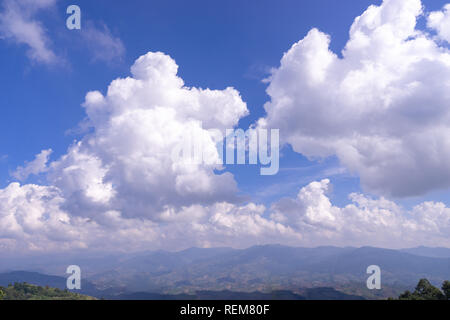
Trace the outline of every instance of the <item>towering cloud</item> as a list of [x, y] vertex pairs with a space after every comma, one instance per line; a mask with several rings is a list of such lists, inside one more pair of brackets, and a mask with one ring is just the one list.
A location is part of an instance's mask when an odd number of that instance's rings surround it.
[[[371, 6], [360, 16], [356, 18], [350, 30], [350, 37], [340, 58], [329, 49], [330, 37], [316, 29], [311, 30], [306, 37], [294, 45], [282, 58], [280, 67], [273, 71], [267, 92], [272, 99], [265, 106], [267, 117], [260, 120], [260, 125], [284, 129], [279, 133], [286, 143], [291, 144], [295, 151], [312, 158], [337, 156], [343, 165], [359, 175], [365, 189], [379, 194], [398, 197], [424, 194], [429, 191], [450, 187], [450, 52], [430, 35], [416, 28], [417, 18], [424, 13], [420, 0], [385, 0], [381, 6]], [[441, 37], [445, 38], [446, 12], [431, 14], [429, 24], [437, 29]]]
[[[160, 212], [167, 208], [186, 206], [200, 203], [205, 205], [220, 201], [231, 201], [235, 198], [236, 184], [231, 174], [216, 175], [213, 170], [221, 168], [214, 164], [219, 156], [213, 138], [207, 129], [214, 128], [222, 129], [234, 127], [242, 116], [247, 114], [246, 104], [242, 101], [237, 91], [231, 88], [220, 91], [184, 87], [182, 79], [177, 76], [178, 67], [173, 59], [161, 53], [148, 53], [137, 60], [131, 69], [133, 77], [114, 80], [109, 87], [106, 96], [97, 91], [88, 93], [84, 105], [93, 131], [71, 147], [66, 155], [50, 165], [49, 178], [51, 184], [61, 189], [66, 199], [71, 199], [68, 208], [74, 214], [95, 216], [99, 210], [119, 210], [124, 216], [141, 217], [158, 220]], [[204, 164], [194, 164], [172, 157], [172, 152], [186, 134], [204, 135], [203, 146], [211, 159]]]

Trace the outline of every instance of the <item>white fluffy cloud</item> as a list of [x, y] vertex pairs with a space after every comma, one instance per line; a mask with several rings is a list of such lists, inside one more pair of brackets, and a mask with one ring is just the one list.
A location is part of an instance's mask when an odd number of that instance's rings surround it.
[[448, 233], [450, 229], [450, 210], [442, 203], [426, 202], [416, 206], [411, 210], [407, 210], [384, 198], [374, 199], [355, 193], [348, 195], [352, 203], [344, 207], [333, 206], [327, 194], [330, 188], [330, 181], [326, 179], [319, 182], [313, 182], [306, 187], [302, 188], [295, 199], [283, 199], [273, 205], [271, 209], [271, 218], [275, 221], [289, 226], [296, 232], [302, 235], [302, 243], [309, 245], [369, 245], [383, 247], [404, 247], [422, 245], [436, 246], [441, 245], [449, 245]]
[[[207, 90], [185, 87], [182, 79], [177, 76], [178, 67], [173, 59], [161, 53], [148, 53], [137, 60], [131, 69], [133, 77], [114, 80], [109, 87], [105, 97], [99, 91], [88, 92], [84, 105], [93, 132], [74, 144], [62, 158], [50, 164], [48, 179], [51, 184], [59, 188], [67, 200], [67, 207], [73, 214], [95, 217], [99, 211], [118, 210], [126, 217], [144, 217], [158, 221], [160, 212], [168, 208], [194, 205], [200, 203], [206, 205], [221, 201], [233, 201], [237, 190], [235, 181], [229, 172], [217, 176], [214, 172], [219, 155], [212, 136], [206, 129], [216, 128], [221, 130], [234, 127], [248, 111], [238, 92], [230, 87], [224, 90]], [[206, 136], [203, 144], [211, 159], [205, 164], [191, 164], [173, 158], [172, 152], [183, 138], [192, 132]]]
[[435, 29], [439, 38], [446, 41], [450, 44], [450, 3], [444, 6], [442, 11], [431, 12], [428, 17], [427, 24], [429, 28]]
[[[272, 100], [266, 104], [267, 117], [259, 121], [261, 126], [281, 128], [280, 134], [284, 142], [291, 144], [295, 151], [312, 158], [320, 158], [336, 155], [343, 165], [359, 175], [365, 189], [382, 195], [399, 196], [421, 195], [432, 190], [450, 187], [450, 53], [448, 49], [439, 45], [430, 35], [416, 29], [417, 18], [424, 13], [420, 0], [385, 0], [381, 6], [371, 6], [360, 16], [356, 18], [350, 30], [350, 37], [340, 58], [329, 49], [330, 37], [316, 29], [311, 30], [306, 37], [297, 43], [283, 56], [280, 67], [273, 71], [267, 91]], [[445, 26], [444, 22], [432, 15], [433, 26]]]
[[19, 166], [12, 174], [12, 176], [20, 181], [24, 181], [31, 175], [37, 175], [46, 171], [47, 169], [47, 163], [53, 150], [49, 149], [47, 150], [43, 150], [37, 155], [34, 160], [28, 163], [24, 166]]
[[[114, 249], [123, 244], [125, 248], [148, 246], [173, 247], [190, 243], [194, 245], [218, 243], [211, 234], [216, 229], [231, 238], [247, 235], [249, 240], [267, 234], [285, 231], [280, 226], [261, 217], [261, 210], [250, 205], [241, 208], [235, 205], [237, 189], [233, 176], [229, 173], [215, 174], [219, 157], [213, 135], [207, 129], [223, 130], [236, 126], [240, 118], [249, 112], [236, 89], [212, 90], [185, 87], [182, 79], [177, 76], [178, 67], [174, 60], [161, 52], [147, 54], [137, 59], [131, 69], [132, 77], [116, 79], [110, 85], [105, 95], [97, 91], [89, 92], [83, 105], [91, 131], [79, 141], [74, 142], [65, 155], [47, 165], [50, 150], [41, 152], [35, 160], [16, 170], [15, 176], [21, 179], [45, 171], [49, 187], [13, 184], [1, 191], [8, 206], [0, 210], [5, 222], [4, 230], [10, 230], [10, 220], [16, 226], [17, 232], [8, 241], [15, 241], [29, 248], [45, 248], [39, 239], [49, 237], [48, 242], [55, 233], [45, 230], [46, 220], [54, 217], [55, 224], [62, 219], [66, 228], [60, 230], [74, 235], [75, 239], [61, 240], [69, 246], [107, 247], [110, 241]], [[173, 157], [173, 151], [188, 134], [204, 136], [205, 164], [189, 164], [182, 158]], [[27, 208], [33, 208], [33, 221], [38, 221], [34, 230], [23, 228], [21, 215], [26, 215]], [[34, 240], [30, 235], [34, 233], [39, 234]], [[239, 226], [244, 222], [250, 225]]]
[[[50, 187], [12, 184], [1, 191], [0, 201], [4, 204], [0, 209], [1, 245], [6, 248], [29, 250], [77, 248], [108, 249], [178, 248], [192, 246], [248, 246], [258, 243], [272, 243], [281, 240], [295, 244], [301, 237], [288, 226], [283, 225], [264, 216], [266, 208], [255, 204], [239, 205], [235, 203], [237, 190], [235, 181], [230, 173], [216, 174], [214, 170], [221, 168], [217, 164], [219, 156], [212, 133], [206, 130], [233, 128], [248, 111], [238, 92], [232, 88], [221, 90], [198, 89], [184, 86], [183, 80], [177, 76], [178, 67], [173, 59], [161, 52], [141, 56], [131, 68], [132, 77], [117, 79], [111, 83], [105, 95], [97, 91], [89, 92], [83, 105], [87, 114], [87, 121], [93, 130], [81, 140], [74, 143], [65, 155], [47, 165], [49, 151], [44, 151], [24, 167], [17, 168], [16, 176], [22, 178], [45, 171]], [[200, 164], [187, 163], [183, 158], [173, 158], [173, 151], [184, 137], [191, 134], [204, 137], [203, 147], [206, 151], [206, 163]]]
[[33, 185], [21, 186], [17, 183], [12, 183], [7, 188], [0, 190], [0, 249], [4, 251], [63, 251], [69, 249], [113, 250], [137, 250], [162, 248], [169, 249], [177, 249], [195, 246], [205, 247], [227, 245], [239, 247], [252, 245], [256, 243], [270, 243], [282, 239], [289, 240], [291, 245], [301, 238], [292, 229], [262, 216], [266, 208], [252, 204], [238, 206], [225, 202], [207, 206], [195, 205], [177, 210], [170, 208], [161, 213], [161, 222], [157, 223], [142, 218], [126, 218], [118, 211], [98, 212], [94, 219], [72, 215], [63, 209], [65, 201], [58, 188]]
[[450, 246], [448, 235], [450, 231], [450, 209], [441, 203], [425, 202], [408, 211], [385, 198], [372, 199], [360, 194], [350, 194], [352, 203], [344, 207], [333, 206], [327, 194], [331, 186], [328, 179], [311, 183], [300, 190], [297, 197], [283, 199], [268, 208], [255, 204], [239, 205], [223, 202], [208, 206], [194, 205], [177, 210], [173, 208], [162, 211], [159, 223], [144, 218], [126, 218], [118, 211], [111, 210], [98, 213], [95, 219], [70, 215], [63, 207], [65, 201], [58, 188], [14, 183], [0, 191], [0, 250], [5, 251], [62, 251], [70, 249], [115, 250], [181, 249], [194, 246], [203, 247], [221, 246], [246, 247], [257, 244], [279, 243], [288, 245], [315, 246], [319, 245], [354, 246], [368, 245], [393, 248], [408, 247], [420, 245], [437, 246]]
[[98, 222], [91, 219], [72, 216], [61, 208], [64, 202], [59, 188], [33, 185], [27, 185], [21, 186], [17, 183], [12, 183], [7, 188], [0, 190], [0, 248], [4, 251], [24, 252], [31, 251], [62, 251], [75, 248], [82, 249], [90, 248], [97, 249], [109, 249], [126, 244], [130, 247], [134, 247], [136, 242], [149, 244], [156, 236], [153, 223], [149, 221], [139, 221], [122, 219], [120, 213], [112, 211], [99, 213]]

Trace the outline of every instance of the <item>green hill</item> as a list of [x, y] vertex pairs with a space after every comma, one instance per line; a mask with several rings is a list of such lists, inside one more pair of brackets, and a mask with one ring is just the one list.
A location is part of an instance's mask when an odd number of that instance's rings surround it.
[[67, 290], [62, 290], [58, 288], [44, 287], [34, 285], [26, 283], [14, 283], [14, 285], [9, 285], [6, 287], [0, 287], [0, 300], [95, 300], [95, 298], [89, 296], [73, 293]]

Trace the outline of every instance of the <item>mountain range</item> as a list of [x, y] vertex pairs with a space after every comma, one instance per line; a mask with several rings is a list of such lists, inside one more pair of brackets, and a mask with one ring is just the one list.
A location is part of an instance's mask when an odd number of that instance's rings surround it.
[[[254, 297], [258, 294], [273, 296], [288, 292], [292, 299], [309, 298], [314, 297], [314, 290], [321, 293], [312, 299], [325, 298], [327, 294], [332, 297], [342, 299], [349, 298], [383, 298], [394, 296], [406, 289], [412, 289], [419, 279], [426, 278], [433, 283], [439, 284], [450, 278], [450, 249], [421, 247], [397, 250], [368, 247], [356, 248], [322, 247], [312, 248], [290, 247], [278, 245], [265, 245], [243, 249], [221, 248], [193, 248], [177, 252], [154, 251], [126, 254], [87, 256], [59, 258], [41, 256], [34, 264], [26, 263], [22, 269], [29, 272], [11, 272], [11, 265], [0, 276], [0, 286], [13, 282], [24, 282], [61, 288], [65, 287], [65, 268], [70, 264], [78, 264], [83, 271], [82, 293], [98, 297], [126, 299], [130, 298], [169, 299], [180, 297], [197, 298], [201, 297], [228, 296]], [[379, 265], [382, 273], [382, 290], [367, 290], [366, 281], [369, 276], [365, 271], [369, 265]], [[4, 260], [0, 264], [0, 270], [6, 264]], [[44, 273], [57, 276], [45, 276]]]

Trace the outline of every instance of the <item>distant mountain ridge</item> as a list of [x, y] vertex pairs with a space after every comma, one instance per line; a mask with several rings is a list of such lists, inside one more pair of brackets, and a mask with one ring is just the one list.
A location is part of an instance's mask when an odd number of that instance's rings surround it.
[[401, 251], [412, 254], [422, 256], [440, 258], [450, 258], [450, 248], [438, 247], [431, 248], [429, 247], [420, 246], [420, 247], [406, 249], [402, 249]]
[[236, 292], [224, 290], [222, 291], [198, 291], [193, 294], [166, 295], [141, 292], [127, 294], [115, 295], [106, 297], [107, 299], [120, 300], [229, 300], [227, 301], [234, 300], [364, 300], [364, 298], [360, 296], [346, 294], [338, 291], [333, 288], [313, 288], [311, 289], [304, 289], [304, 295], [300, 295], [286, 290], [273, 291], [268, 293], [258, 292]]
[[[113, 295], [127, 295], [139, 292], [163, 295], [177, 295], [181, 294], [194, 295], [204, 291], [223, 292], [254, 292], [267, 293], [286, 290], [307, 298], [304, 288], [331, 287], [350, 295], [370, 297], [379, 297], [394, 296], [402, 290], [410, 289], [422, 278], [427, 278], [433, 283], [438, 284], [450, 278], [450, 249], [421, 247], [397, 250], [368, 247], [338, 247], [326, 246], [314, 248], [290, 247], [279, 245], [263, 245], [244, 249], [220, 248], [193, 248], [177, 252], [153, 251], [119, 255], [107, 255], [104, 259], [100, 256], [93, 258], [81, 257], [80, 264], [83, 274], [85, 294], [96, 296], [100, 294]], [[382, 271], [382, 291], [369, 291], [366, 287], [367, 274], [366, 270], [369, 265], [379, 265]], [[60, 265], [52, 263], [52, 270], [65, 270], [68, 264], [76, 264], [78, 260], [74, 257], [69, 257], [65, 266], [63, 260], [59, 261]], [[66, 283], [63, 276], [61, 281], [53, 278], [57, 288]], [[39, 264], [39, 270], [45, 269], [45, 264]], [[0, 286], [3, 281], [0, 273]], [[20, 274], [15, 276], [20, 281]]]
[[[305, 300], [309, 299], [314, 300], [361, 300], [365, 298], [354, 295], [349, 295], [338, 291], [332, 288], [309, 288], [303, 289], [303, 295], [296, 294], [290, 291], [284, 290], [273, 291], [268, 293], [260, 292], [235, 292], [226, 290], [220, 291], [199, 291], [192, 294], [178, 294], [174, 295], [145, 292], [123, 293], [116, 293], [112, 290], [99, 290], [91, 283], [85, 281], [81, 290], [68, 290], [75, 295], [66, 294], [68, 299], [72, 298], [77, 299], [81, 298], [80, 294], [88, 294], [98, 298], [113, 300]], [[17, 271], [0, 274], [0, 287], [12, 288], [10, 285], [22, 287], [23, 286], [40, 286], [42, 290], [52, 291], [56, 288], [60, 290], [62, 296], [64, 292], [66, 279], [62, 277], [40, 274], [35, 272]]]

